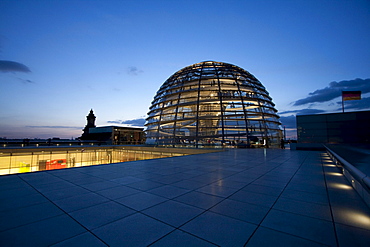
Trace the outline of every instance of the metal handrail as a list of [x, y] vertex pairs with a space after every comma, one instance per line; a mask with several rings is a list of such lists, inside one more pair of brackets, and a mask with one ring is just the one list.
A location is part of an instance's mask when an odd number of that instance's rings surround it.
[[364, 173], [358, 169], [350, 163], [344, 159], [343, 158], [328, 147], [325, 144], [324, 146], [329, 153], [349, 172], [356, 181], [358, 181], [367, 192], [370, 193], [370, 178]]

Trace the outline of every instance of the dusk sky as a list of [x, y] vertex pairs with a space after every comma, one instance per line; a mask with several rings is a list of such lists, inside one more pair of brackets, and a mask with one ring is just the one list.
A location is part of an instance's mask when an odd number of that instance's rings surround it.
[[[231, 0], [176, 0], [88, 1], [70, 0], [58, 1], [0, 0], [0, 137], [15, 138], [75, 138], [81, 136], [90, 108], [95, 112], [97, 126], [115, 125], [120, 126], [142, 126], [153, 97], [165, 80], [178, 70], [195, 63], [210, 60], [234, 64], [250, 72], [264, 85], [275, 103], [283, 125], [289, 130], [295, 127], [295, 114], [308, 114], [341, 112], [341, 90], [362, 91], [362, 100], [345, 101], [345, 111], [370, 110], [370, 0], [343, 1], [309, 0], [273, 1]], [[297, 133], [288, 130], [288, 137], [293, 138]]]

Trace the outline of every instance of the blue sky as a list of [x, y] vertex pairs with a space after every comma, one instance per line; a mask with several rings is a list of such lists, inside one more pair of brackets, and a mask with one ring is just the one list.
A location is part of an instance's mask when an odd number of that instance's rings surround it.
[[[261, 81], [273, 99], [287, 129], [294, 129], [295, 114], [341, 112], [340, 90], [361, 90], [363, 99], [359, 101], [345, 101], [346, 111], [370, 110], [370, 2], [366, 0], [348, 1], [305, 0], [259, 1], [246, 0], [232, 1], [205, 0], [151, 1], [81, 1], [75, 0], [55, 1], [14, 1], [0, 0], [0, 137], [15, 138], [46, 138], [53, 137], [68, 138], [80, 136], [86, 123], [86, 116], [92, 107], [97, 118], [96, 122], [98, 126], [140, 123], [145, 117], [155, 93], [166, 79], [181, 68], [203, 61], [210, 60], [232, 63], [250, 72]], [[294, 137], [295, 131], [288, 131], [288, 137]]]

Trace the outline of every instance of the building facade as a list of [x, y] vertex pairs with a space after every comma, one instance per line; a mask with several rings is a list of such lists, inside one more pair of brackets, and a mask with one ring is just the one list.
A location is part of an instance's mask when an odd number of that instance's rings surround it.
[[91, 109], [89, 114], [86, 117], [87, 123], [83, 131], [83, 135], [78, 139], [85, 141], [91, 141], [106, 145], [137, 145], [145, 143], [145, 137], [144, 128], [131, 127], [109, 126], [95, 127], [95, 121], [96, 117], [95, 116], [92, 109]]
[[298, 143], [301, 144], [317, 144], [330, 143], [334, 144], [349, 143], [370, 143], [370, 111], [362, 111], [358, 112], [334, 113], [328, 114], [306, 115], [296, 116], [297, 124], [297, 129]]
[[110, 126], [105, 126], [101, 127], [89, 128], [89, 137], [93, 139], [90, 140], [96, 140], [104, 143], [108, 145], [137, 145], [145, 143], [145, 136], [143, 128], [128, 127]]

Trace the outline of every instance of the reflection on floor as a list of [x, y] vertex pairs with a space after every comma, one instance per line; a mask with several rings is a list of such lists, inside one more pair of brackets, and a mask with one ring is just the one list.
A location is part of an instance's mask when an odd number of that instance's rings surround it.
[[1, 149], [0, 154], [0, 175], [9, 174], [30, 172], [68, 168], [113, 163], [132, 161], [151, 159], [164, 158], [176, 156], [181, 156], [194, 153], [217, 151], [219, 150], [198, 149], [200, 150], [191, 149], [155, 148], [149, 147], [125, 146], [109, 146], [107, 147], [75, 147], [39, 148]]

